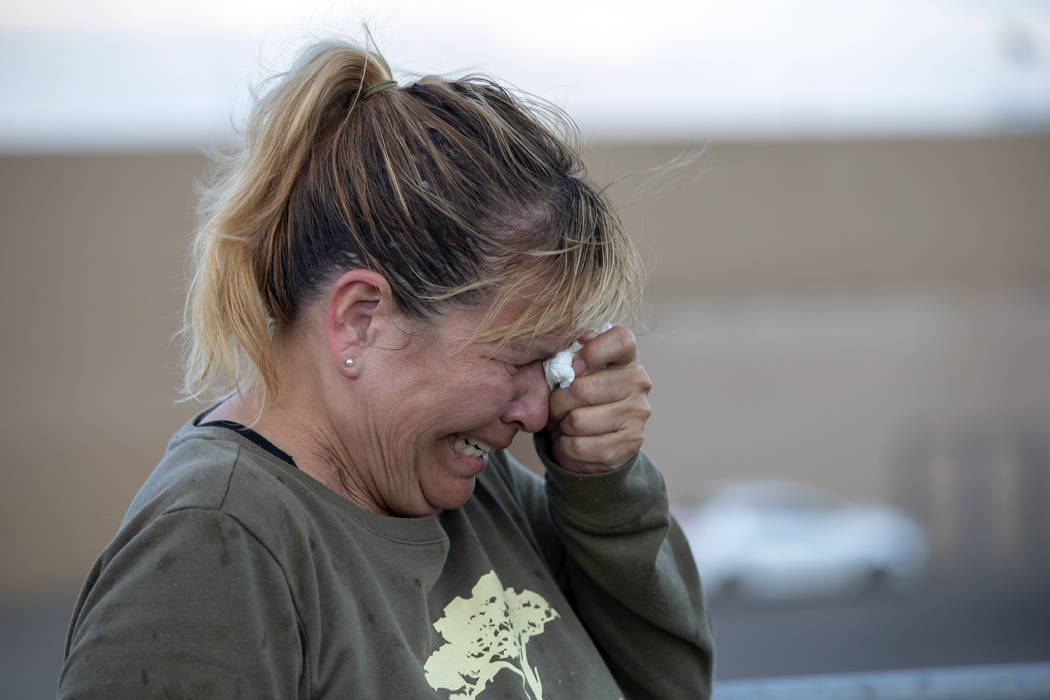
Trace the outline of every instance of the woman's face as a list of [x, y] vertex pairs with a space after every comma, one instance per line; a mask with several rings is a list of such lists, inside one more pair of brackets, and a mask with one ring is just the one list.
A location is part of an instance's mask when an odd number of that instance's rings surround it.
[[[407, 334], [405, 341], [387, 350], [378, 348], [363, 359], [360, 378], [364, 406], [352, 408], [352, 447], [352, 469], [365, 480], [364, 485], [379, 510], [401, 516], [418, 516], [461, 506], [472, 495], [476, 476], [486, 468], [489, 452], [508, 447], [518, 431], [537, 432], [547, 424], [549, 392], [541, 362], [573, 341], [571, 337], [551, 336], [499, 346], [489, 343], [463, 344], [485, 316], [486, 308], [445, 313], [426, 332]], [[522, 309], [508, 308], [496, 322], [512, 320]]]

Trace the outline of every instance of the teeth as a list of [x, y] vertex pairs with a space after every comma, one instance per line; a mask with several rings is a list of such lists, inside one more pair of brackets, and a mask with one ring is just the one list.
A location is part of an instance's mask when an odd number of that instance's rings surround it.
[[495, 449], [483, 441], [460, 435], [453, 435], [451, 439], [453, 447], [458, 451], [468, 456], [476, 457], [483, 456], [493, 451]]

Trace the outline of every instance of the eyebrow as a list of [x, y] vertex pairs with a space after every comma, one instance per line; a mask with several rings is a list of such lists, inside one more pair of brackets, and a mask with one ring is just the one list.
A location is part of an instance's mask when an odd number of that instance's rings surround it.
[[512, 341], [506, 346], [513, 352], [537, 356], [538, 359], [545, 359], [571, 346], [572, 340], [569, 340], [547, 341], [546, 343], [539, 341], [534, 342], [524, 341]]

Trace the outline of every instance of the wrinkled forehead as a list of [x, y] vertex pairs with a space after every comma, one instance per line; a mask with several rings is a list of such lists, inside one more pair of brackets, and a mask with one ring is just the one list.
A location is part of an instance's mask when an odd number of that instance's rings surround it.
[[502, 308], [494, 309], [491, 304], [480, 304], [447, 312], [431, 322], [450, 331], [451, 337], [458, 338], [457, 349], [461, 350], [473, 345], [480, 348], [487, 354], [493, 355], [500, 352], [512, 353], [520, 357], [548, 357], [562, 351], [588, 332], [553, 315], [538, 319], [528, 314], [536, 308], [525, 300], [518, 299], [505, 304]]
[[566, 348], [588, 331], [572, 315], [567, 305], [546, 303], [528, 290], [513, 298], [500, 300], [495, 303], [483, 304], [476, 308], [486, 310], [479, 316], [479, 322], [475, 329], [475, 339], [494, 343], [498, 346], [521, 352], [552, 355]]
[[552, 356], [566, 349], [583, 334], [577, 331], [557, 331], [553, 333], [533, 338], [519, 338], [508, 341], [505, 346], [509, 351], [523, 355], [532, 355], [545, 358]]

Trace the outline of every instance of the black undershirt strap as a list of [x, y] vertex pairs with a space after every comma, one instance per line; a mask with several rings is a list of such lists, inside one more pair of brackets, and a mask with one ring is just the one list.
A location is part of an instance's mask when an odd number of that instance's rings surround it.
[[217, 420], [202, 423], [197, 427], [220, 427], [235, 431], [272, 454], [294, 466], [296, 466], [294, 461], [291, 456], [277, 447], [264, 437], [252, 429], [234, 421], [222, 420]]

